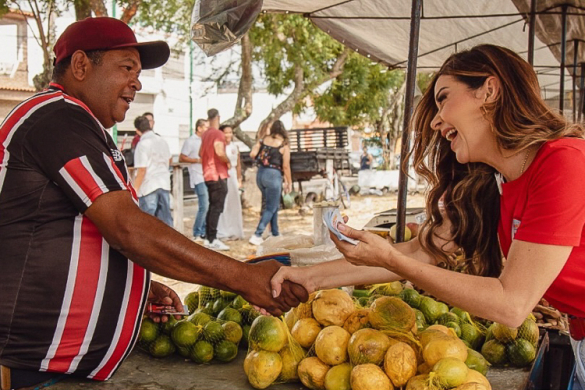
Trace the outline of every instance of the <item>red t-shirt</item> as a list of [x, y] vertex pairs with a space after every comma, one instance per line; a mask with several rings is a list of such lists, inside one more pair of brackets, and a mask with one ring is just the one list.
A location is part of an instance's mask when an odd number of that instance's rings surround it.
[[585, 139], [566, 138], [548, 142], [541, 147], [533, 162], [522, 176], [516, 180], [502, 185], [502, 193], [500, 207], [500, 219], [498, 233], [504, 256], [507, 256], [513, 239], [542, 244], [566, 246], [574, 247], [565, 265], [544, 296], [552, 305], [563, 312], [585, 318]]
[[227, 164], [216, 155], [214, 148], [214, 143], [217, 141], [223, 142], [225, 148], [226, 141], [224, 133], [218, 129], [210, 128], [202, 134], [201, 139], [202, 141], [200, 151], [202, 162], [204, 181], [217, 181], [221, 179], [226, 179], [229, 177]]

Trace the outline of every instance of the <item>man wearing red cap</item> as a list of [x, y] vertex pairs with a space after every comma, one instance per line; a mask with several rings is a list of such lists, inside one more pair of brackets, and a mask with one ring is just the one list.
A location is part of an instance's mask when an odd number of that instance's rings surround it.
[[[295, 284], [287, 284], [284, 299], [272, 299], [269, 281], [280, 265], [273, 261], [255, 265], [245, 264], [199, 246], [155, 218], [141, 211], [121, 152], [105, 129], [122, 120], [141, 85], [139, 79], [140, 71], [161, 66], [167, 61], [170, 51], [165, 41], [138, 43], [131, 29], [122, 22], [111, 18], [89, 18], [70, 25], [57, 41], [54, 50], [56, 55], [53, 81], [48, 89], [19, 104], [0, 126], [0, 267], [2, 273], [0, 309], [0, 382], [3, 388], [20, 388], [56, 380], [55, 375], [72, 374], [99, 380], [109, 379], [135, 345], [146, 301], [170, 304], [182, 311], [181, 301], [171, 289], [150, 279], [150, 271], [171, 278], [237, 292], [249, 301], [277, 315], [307, 299], [307, 291]], [[166, 321], [166, 317], [154, 317], [155, 321]]]

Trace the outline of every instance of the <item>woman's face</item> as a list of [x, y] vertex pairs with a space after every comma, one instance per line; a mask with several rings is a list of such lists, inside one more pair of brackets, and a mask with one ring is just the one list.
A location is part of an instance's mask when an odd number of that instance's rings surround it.
[[223, 130], [226, 140], [227, 143], [231, 143], [231, 142], [233, 139], [233, 130], [231, 127], [227, 127]]
[[456, 155], [457, 161], [461, 163], [484, 161], [491, 149], [485, 146], [492, 145], [495, 138], [491, 131], [490, 123], [484, 118], [481, 108], [486, 98], [486, 92], [483, 86], [476, 90], [472, 89], [452, 76], [443, 75], [438, 78], [434, 89], [435, 99], [438, 111], [431, 124], [432, 129], [440, 132], [442, 136], [450, 142], [451, 149]]

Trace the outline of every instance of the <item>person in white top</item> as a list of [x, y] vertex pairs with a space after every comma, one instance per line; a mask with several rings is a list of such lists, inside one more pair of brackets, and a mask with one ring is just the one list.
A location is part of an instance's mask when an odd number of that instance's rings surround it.
[[233, 141], [234, 136], [232, 127], [227, 125], [223, 125], [218, 128], [224, 132], [226, 140], [226, 154], [230, 161], [230, 168], [228, 171], [229, 176], [227, 182], [228, 191], [224, 205], [224, 210], [220, 217], [218, 225], [218, 237], [221, 239], [241, 239], [244, 237], [242, 212], [240, 196], [241, 180], [242, 180], [240, 159], [238, 147]]
[[205, 237], [206, 217], [209, 206], [209, 197], [206, 185], [204, 181], [201, 160], [199, 153], [201, 145], [201, 135], [209, 128], [209, 122], [204, 119], [197, 119], [195, 133], [185, 141], [179, 157], [179, 162], [190, 163], [188, 168], [190, 177], [190, 185], [194, 190], [197, 196], [198, 204], [198, 209], [193, 228], [193, 236], [196, 241], [203, 241]]
[[139, 199], [139, 207], [145, 212], [155, 216], [173, 228], [173, 221], [170, 209], [170, 177], [169, 168], [171, 160], [171, 155], [169, 147], [164, 139], [152, 131], [152, 127], [149, 121], [145, 116], [141, 116], [134, 121], [137, 126], [143, 133], [139, 142], [136, 147], [134, 159], [137, 171], [134, 183]]

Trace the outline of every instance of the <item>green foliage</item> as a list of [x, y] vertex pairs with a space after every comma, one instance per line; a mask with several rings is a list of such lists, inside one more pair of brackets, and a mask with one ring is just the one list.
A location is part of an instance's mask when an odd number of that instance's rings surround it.
[[380, 120], [383, 108], [388, 104], [388, 95], [391, 89], [398, 88], [404, 81], [404, 72], [400, 70], [388, 71], [384, 65], [374, 64], [368, 59], [353, 52], [344, 67], [344, 72], [334, 80], [324, 93], [320, 95], [313, 95], [315, 110], [321, 120], [340, 125], [363, 127], [367, 124], [372, 124]]
[[[191, 14], [196, 0], [188, 0], [184, 1], [174, 0], [157, 1], [151, 0], [144, 0], [139, 3], [137, 14], [130, 22], [145, 27], [151, 27], [155, 30], [170, 33], [175, 33], [180, 39], [180, 43], [187, 43], [189, 39], [190, 35]], [[118, 7], [125, 8], [132, 4], [135, 0], [118, 0]]]
[[[262, 76], [267, 83], [267, 89], [270, 94], [277, 95], [282, 94], [289, 88], [294, 86], [295, 66], [300, 66], [303, 70], [304, 83], [309, 90], [320, 84], [320, 80], [326, 77], [344, 49], [343, 45], [336, 41], [312, 24], [311, 20], [299, 15], [262, 14], [250, 32], [250, 38], [254, 47], [253, 58], [260, 66], [262, 70]], [[299, 112], [302, 108], [302, 104], [295, 107], [295, 111]]]

